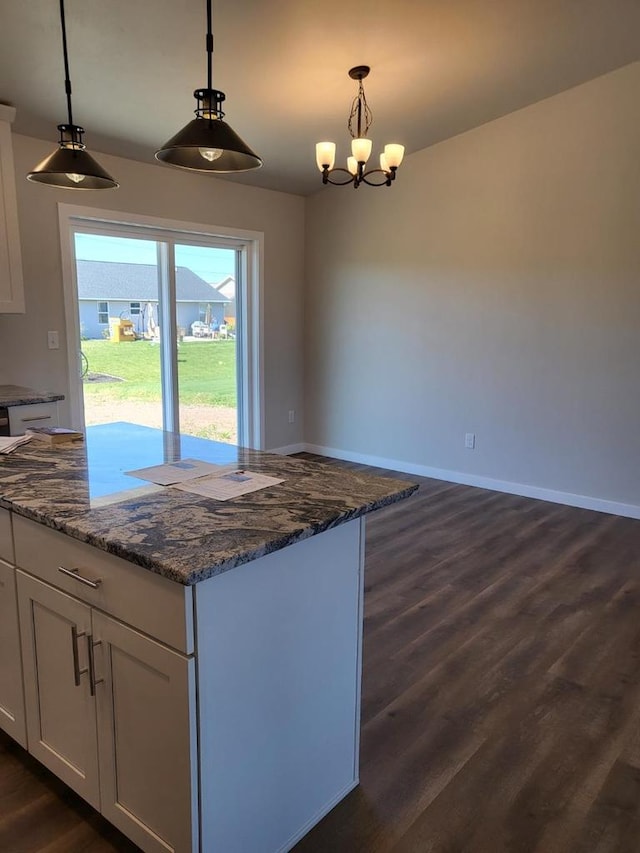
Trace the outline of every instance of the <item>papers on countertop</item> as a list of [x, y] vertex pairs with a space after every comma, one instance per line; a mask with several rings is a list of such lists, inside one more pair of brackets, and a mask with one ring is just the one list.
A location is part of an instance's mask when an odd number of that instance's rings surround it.
[[163, 486], [169, 486], [184, 491], [218, 500], [224, 501], [271, 486], [283, 483], [282, 479], [244, 470], [239, 470], [233, 465], [218, 465], [195, 459], [186, 459], [180, 461], [124, 472], [128, 475]]
[[281, 484], [283, 480], [266, 475], [244, 470], [228, 470], [191, 480], [172, 486], [176, 489], [224, 501], [274, 485]]
[[21, 435], [23, 436], [0, 437], [0, 454], [8, 454], [10, 453], [23, 444], [30, 442], [32, 437], [29, 435]]
[[125, 472], [125, 474], [163, 486], [168, 486], [184, 482], [223, 470], [228, 471], [230, 466], [222, 466], [195, 459], [185, 459], [174, 462]]

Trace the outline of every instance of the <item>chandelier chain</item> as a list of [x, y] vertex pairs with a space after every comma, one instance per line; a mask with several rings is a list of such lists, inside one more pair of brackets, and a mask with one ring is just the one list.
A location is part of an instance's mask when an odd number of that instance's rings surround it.
[[[358, 93], [352, 104], [348, 122], [348, 129], [352, 138], [359, 138], [367, 135], [373, 120], [372, 112], [367, 103], [362, 80], [359, 80], [359, 86]], [[364, 129], [361, 127], [364, 121]]]

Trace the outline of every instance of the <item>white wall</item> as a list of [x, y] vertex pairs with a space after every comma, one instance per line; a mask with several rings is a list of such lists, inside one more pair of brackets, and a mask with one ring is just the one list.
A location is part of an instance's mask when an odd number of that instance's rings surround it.
[[[407, 471], [423, 465], [462, 474], [461, 482], [484, 477], [640, 506], [640, 62], [624, 68], [408, 157], [392, 189], [324, 187], [307, 202], [306, 267], [306, 441], [338, 450], [347, 458], [364, 454], [398, 461]], [[477, 449], [463, 448], [464, 433], [477, 433]]]
[[[25, 174], [54, 148], [56, 136], [54, 127], [49, 142], [16, 135], [13, 139], [25, 283], [26, 315], [0, 315], [0, 383], [20, 384], [68, 394], [64, 310], [57, 203], [80, 204], [105, 209], [264, 232], [264, 321], [266, 448], [292, 444], [301, 440], [303, 400], [302, 345], [304, 222], [304, 198], [238, 184], [208, 176], [195, 175], [157, 165], [141, 163], [92, 152], [121, 185], [116, 191], [76, 193], [39, 186], [26, 181]], [[61, 332], [60, 351], [48, 351], [46, 331], [55, 329]], [[288, 411], [293, 408], [301, 415], [293, 426], [288, 423]], [[63, 423], [69, 412], [63, 407]]]

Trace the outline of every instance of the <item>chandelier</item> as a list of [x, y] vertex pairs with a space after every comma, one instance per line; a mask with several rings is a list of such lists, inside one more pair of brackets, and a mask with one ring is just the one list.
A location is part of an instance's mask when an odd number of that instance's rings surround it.
[[[336, 145], [332, 142], [320, 142], [316, 144], [316, 159], [317, 165], [322, 174], [322, 184], [345, 185], [352, 184], [356, 189], [362, 182], [372, 186], [391, 186], [404, 155], [404, 146], [394, 143], [385, 145], [384, 152], [380, 154], [380, 167], [366, 170], [365, 166], [371, 154], [372, 140], [366, 137], [373, 120], [371, 111], [367, 103], [362, 82], [369, 74], [371, 67], [362, 65], [351, 68], [348, 73], [351, 78], [358, 81], [358, 92], [352, 104], [348, 122], [348, 128], [352, 138], [351, 147], [352, 155], [347, 158], [347, 168], [334, 167], [336, 150]], [[332, 176], [336, 173], [342, 173], [348, 177], [335, 180]]]

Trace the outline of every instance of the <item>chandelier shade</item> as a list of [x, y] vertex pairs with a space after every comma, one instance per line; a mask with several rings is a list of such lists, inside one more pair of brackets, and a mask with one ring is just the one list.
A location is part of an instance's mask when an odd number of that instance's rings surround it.
[[67, 123], [58, 125], [60, 135], [58, 149], [37, 165], [26, 177], [29, 181], [58, 188], [82, 190], [114, 189], [120, 185], [106, 172], [88, 152], [82, 140], [84, 129], [73, 123], [70, 79], [66, 32], [64, 0], [60, 0], [60, 12], [68, 119]]

